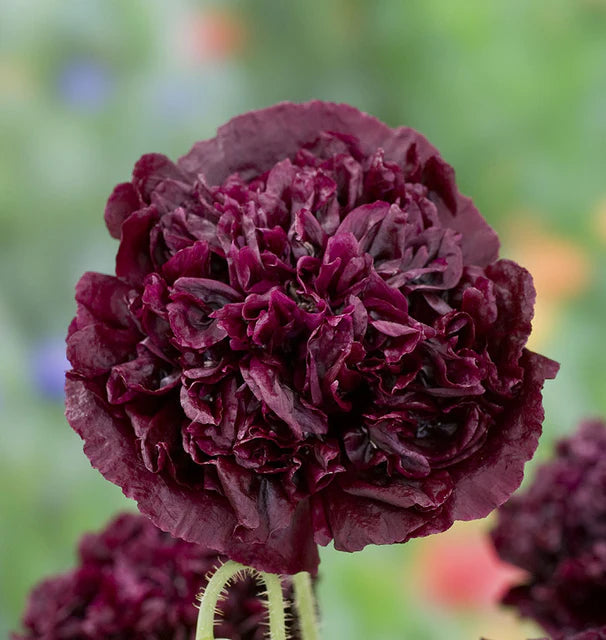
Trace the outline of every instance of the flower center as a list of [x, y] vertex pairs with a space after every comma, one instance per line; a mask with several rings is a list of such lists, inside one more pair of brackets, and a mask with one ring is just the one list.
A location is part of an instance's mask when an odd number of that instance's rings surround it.
[[300, 293], [297, 289], [296, 283], [290, 280], [286, 286], [286, 293], [297, 305], [302, 311], [311, 312], [317, 311], [317, 306], [313, 297], [307, 294]]

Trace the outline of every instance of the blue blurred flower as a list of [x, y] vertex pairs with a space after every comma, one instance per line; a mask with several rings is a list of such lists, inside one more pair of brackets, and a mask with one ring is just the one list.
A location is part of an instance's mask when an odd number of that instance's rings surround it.
[[53, 337], [42, 340], [33, 348], [30, 359], [30, 368], [32, 380], [37, 391], [43, 398], [54, 400], [63, 400], [65, 375], [70, 366], [65, 354], [65, 343], [63, 337]]
[[85, 59], [73, 59], [67, 62], [60, 71], [58, 79], [58, 90], [64, 101], [70, 106], [87, 111], [97, 110], [105, 104], [113, 92], [115, 79], [110, 69], [100, 61]]

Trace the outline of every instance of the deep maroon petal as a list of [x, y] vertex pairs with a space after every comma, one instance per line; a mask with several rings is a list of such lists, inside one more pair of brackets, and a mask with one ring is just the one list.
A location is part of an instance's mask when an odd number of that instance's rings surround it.
[[179, 251], [166, 262], [163, 266], [162, 272], [167, 281], [171, 284], [180, 277], [187, 277], [206, 278], [210, 275], [210, 263], [211, 257], [209, 247], [207, 243], [202, 241], [197, 241], [193, 245], [186, 247]]
[[156, 189], [166, 179], [183, 180], [187, 178], [172, 161], [164, 155], [155, 153], [150, 153], [141, 157], [134, 167], [132, 184], [139, 194], [143, 202], [149, 204]]
[[112, 276], [91, 272], [86, 272], [76, 285], [76, 301], [86, 309], [94, 319], [119, 329], [127, 329], [133, 326], [129, 306], [135, 293], [131, 287], [119, 279]]
[[532, 352], [527, 351], [523, 354], [521, 363], [525, 370], [524, 391], [518, 403], [503, 415], [500, 420], [502, 428], [489, 432], [489, 440], [483, 448], [484, 454], [456, 465], [450, 472], [457, 486], [451, 505], [452, 515], [455, 520], [469, 520], [485, 516], [508, 499], [519, 486], [523, 478], [524, 465], [534, 454], [541, 431], [544, 416], [541, 391], [545, 380], [555, 376], [559, 366], [550, 360]]
[[265, 363], [253, 356], [248, 364], [241, 364], [240, 368], [245, 381], [257, 398], [262, 401], [279, 417], [287, 423], [297, 437], [301, 437], [305, 434], [324, 434], [327, 430], [327, 419], [320, 411], [304, 404], [293, 389], [282, 382], [278, 373], [271, 363]]
[[95, 377], [109, 371], [114, 365], [129, 359], [135, 350], [136, 338], [131, 331], [115, 329], [102, 324], [92, 324], [74, 333], [69, 337], [67, 347], [67, 356], [73, 367], [86, 376]]
[[418, 507], [422, 509], [435, 509], [445, 503], [452, 493], [453, 485], [447, 473], [437, 472], [430, 478], [415, 482], [407, 481], [394, 481], [386, 485], [376, 485], [369, 482], [364, 482], [356, 480], [349, 482], [340, 481], [341, 486], [346, 493], [371, 499], [389, 505], [406, 509], [413, 507]]
[[[415, 535], [415, 531], [421, 527], [427, 519], [423, 513], [363, 497], [350, 494], [332, 486], [326, 490], [328, 505], [325, 510], [331, 537], [334, 538], [335, 549], [349, 552], [361, 550], [369, 544], [390, 544], [404, 542]], [[322, 543], [325, 539], [320, 537], [318, 542]]]
[[286, 157], [293, 157], [298, 149], [306, 143], [314, 141], [320, 131], [351, 133], [359, 138], [363, 144], [365, 152], [371, 152], [384, 145], [389, 138], [391, 130], [378, 120], [347, 105], [315, 101], [300, 105], [285, 102], [263, 110], [250, 112], [235, 118], [219, 128], [216, 138], [196, 143], [190, 152], [179, 160], [178, 167], [191, 174], [203, 173], [211, 184], [220, 183], [232, 174], [238, 172], [245, 178], [250, 178], [268, 170], [275, 164]]
[[[488, 225], [474, 205], [471, 199], [456, 192], [455, 198], [456, 204], [456, 212], [448, 207], [440, 207], [439, 214], [443, 226], [462, 232], [464, 253], [466, 264], [476, 264], [480, 266], [485, 266], [497, 259], [500, 243], [497, 235], [493, 229]], [[439, 152], [420, 134], [412, 129], [405, 127], [400, 127], [394, 131], [385, 145], [385, 156], [400, 165], [412, 170], [423, 165], [433, 158], [439, 157]], [[433, 179], [434, 187], [439, 187], [439, 180]], [[454, 181], [454, 173], [448, 177]], [[451, 208], [453, 204], [451, 196], [450, 201]]]
[[277, 499], [274, 491], [268, 489], [265, 495], [266, 512], [268, 516], [268, 523], [284, 521], [288, 518], [288, 526], [270, 529], [268, 538], [258, 539], [253, 532], [245, 531], [241, 533], [241, 540], [233, 554], [234, 559], [251, 566], [262, 566], [267, 572], [292, 574], [305, 570], [316, 576], [319, 559], [317, 547], [314, 541], [312, 522], [308, 500], [301, 500], [294, 509], [288, 509], [281, 519], [280, 514], [280, 504], [284, 500]]
[[171, 535], [222, 551], [226, 549], [236, 522], [225, 501], [219, 496], [179, 486], [167, 478], [149, 471], [137, 453], [136, 441], [126, 417], [122, 414], [112, 409], [88, 383], [67, 378], [66, 387], [68, 398], [66, 416], [72, 426], [84, 440], [84, 450], [92, 465], [99, 470], [106, 479], [119, 485], [127, 496], [135, 499], [141, 511], [155, 522], [161, 522], [171, 528]]
[[141, 207], [141, 202], [137, 193], [131, 182], [127, 183], [122, 183], [116, 186], [107, 202], [104, 214], [106, 225], [112, 237], [119, 239], [121, 235], [121, 228], [122, 224], [130, 215]]
[[[93, 465], [108, 480], [120, 486], [126, 496], [136, 500], [141, 512], [155, 522], [165, 524], [171, 535], [229, 555], [233, 559], [266, 571], [292, 574], [305, 570], [316, 573], [319, 560], [312, 533], [309, 528], [308, 508], [305, 502], [301, 502], [285, 527], [277, 508], [280, 503], [269, 490], [264, 497], [266, 505], [266, 526], [262, 530], [244, 529], [239, 538], [232, 537], [238, 522], [226, 499], [214, 493], [191, 489], [159, 474], [149, 471], [136, 452], [136, 443], [125, 418], [120, 416], [85, 382], [67, 378], [66, 393], [68, 397], [66, 416], [71, 425], [84, 440], [84, 451]], [[270, 530], [269, 525], [272, 521], [283, 527]]]
[[159, 216], [155, 207], [149, 207], [135, 212], [126, 219], [122, 225], [122, 231], [121, 242], [116, 259], [116, 275], [130, 284], [139, 285], [147, 274], [153, 272], [153, 263], [150, 250], [150, 233]]

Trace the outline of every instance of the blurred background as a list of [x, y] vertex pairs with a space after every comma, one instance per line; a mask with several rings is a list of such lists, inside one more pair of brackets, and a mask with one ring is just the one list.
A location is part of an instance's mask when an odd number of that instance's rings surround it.
[[[537, 461], [548, 456], [557, 437], [571, 431], [580, 417], [606, 413], [606, 0], [432, 0], [428, 3], [404, 0], [243, 0], [207, 2], [188, 0], [0, 0], [0, 446], [0, 637], [17, 627], [27, 591], [40, 577], [69, 568], [74, 563], [74, 544], [83, 531], [101, 527], [116, 510], [134, 507], [90, 466], [63, 415], [64, 334], [75, 309], [73, 287], [83, 270], [112, 271], [117, 244], [105, 230], [102, 218], [105, 200], [116, 183], [126, 180], [140, 154], [154, 150], [176, 158], [235, 114], [281, 101], [317, 98], [348, 102], [394, 125], [406, 124], [422, 131], [456, 169], [461, 191], [471, 196], [504, 241], [502, 255], [518, 260], [534, 274], [538, 291], [533, 347], [563, 363], [559, 379], [548, 384], [545, 396], [547, 418]], [[516, 640], [541, 635], [537, 629], [495, 606], [499, 593], [512, 577], [512, 570], [497, 563], [483, 535], [491, 521], [456, 526], [447, 534], [388, 548], [370, 548], [354, 556], [324, 550], [320, 596], [325, 638], [340, 640], [471, 640], [483, 635], [494, 640]]]

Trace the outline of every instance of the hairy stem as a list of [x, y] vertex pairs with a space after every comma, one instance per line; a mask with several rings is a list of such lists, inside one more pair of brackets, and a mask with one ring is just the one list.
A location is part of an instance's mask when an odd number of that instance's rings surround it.
[[298, 614], [302, 640], [319, 640], [319, 635], [315, 599], [312, 587], [310, 574], [306, 572], [300, 572], [292, 577], [294, 590], [295, 606]]
[[285, 608], [281, 581], [278, 575], [269, 573], [259, 572], [259, 574], [266, 586], [267, 594], [267, 602], [269, 617], [269, 633], [270, 640], [286, 640], [286, 631]]
[[217, 609], [217, 605], [227, 586], [233, 579], [241, 575], [256, 574], [262, 579], [266, 588], [269, 623], [269, 640], [287, 640], [286, 630], [285, 607], [281, 581], [279, 576], [274, 574], [261, 572], [230, 560], [218, 568], [209, 580], [200, 598], [200, 608], [197, 623], [195, 640], [215, 640], [214, 633], [215, 614]]
[[247, 568], [240, 564], [230, 560], [218, 568], [209, 580], [201, 596], [199, 612], [196, 630], [195, 640], [215, 640], [214, 635], [214, 622], [217, 605], [223, 591], [232, 578], [241, 571], [245, 571]]

